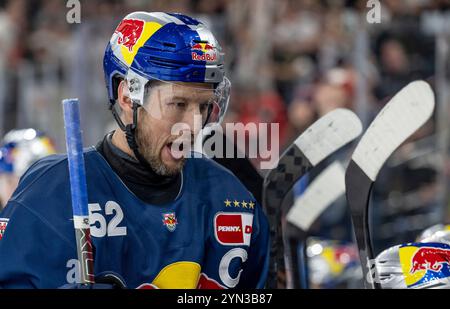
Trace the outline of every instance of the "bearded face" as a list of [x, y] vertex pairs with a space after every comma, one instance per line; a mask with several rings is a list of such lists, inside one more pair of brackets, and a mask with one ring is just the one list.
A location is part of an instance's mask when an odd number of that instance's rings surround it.
[[[212, 86], [207, 84], [164, 83], [160, 83], [152, 86], [147, 92], [145, 100], [144, 108], [139, 109], [138, 122], [136, 134], [136, 139], [140, 153], [150, 165], [154, 171], [160, 175], [170, 176], [180, 173], [184, 165], [186, 159], [186, 155], [190, 149], [186, 149], [186, 145], [192, 146], [203, 124], [206, 120], [211, 109], [211, 99], [214, 94]], [[181, 123], [183, 130], [174, 130], [175, 125], [179, 127]]]

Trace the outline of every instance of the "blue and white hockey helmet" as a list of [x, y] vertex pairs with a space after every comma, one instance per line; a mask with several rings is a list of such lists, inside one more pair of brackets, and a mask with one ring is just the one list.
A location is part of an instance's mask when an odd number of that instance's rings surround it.
[[[208, 122], [221, 122], [226, 111], [230, 93], [230, 83], [224, 73], [224, 55], [218, 42], [212, 33], [204, 24], [197, 20], [181, 14], [157, 12], [133, 12], [125, 17], [117, 27], [108, 44], [104, 56], [104, 70], [107, 88], [110, 102], [114, 103], [117, 98], [117, 88], [121, 80], [128, 81], [129, 96], [136, 103], [144, 107], [147, 89], [152, 81], [158, 81], [167, 87], [172, 85], [178, 89], [182, 86], [195, 89], [191, 92], [206, 98], [208, 93], [211, 93], [208, 102]], [[210, 89], [199, 87], [198, 83], [206, 83], [211, 85]]]
[[55, 153], [55, 149], [51, 140], [43, 133], [34, 129], [28, 128], [30, 129], [13, 130], [7, 133], [4, 138], [4, 143], [0, 150], [0, 174], [13, 174], [20, 177], [35, 161], [44, 157]]

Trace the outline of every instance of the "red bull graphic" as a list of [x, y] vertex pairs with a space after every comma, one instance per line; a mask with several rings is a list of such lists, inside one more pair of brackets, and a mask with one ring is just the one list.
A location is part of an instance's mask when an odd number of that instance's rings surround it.
[[408, 287], [416, 287], [431, 281], [437, 280], [450, 277], [450, 246], [442, 243], [412, 243], [400, 247], [399, 255], [403, 273], [405, 278], [405, 282]]
[[117, 43], [124, 46], [128, 48], [129, 52], [132, 52], [133, 48], [141, 36], [143, 31], [144, 25], [144, 21], [137, 19], [124, 19], [119, 25], [115, 31], [116, 34], [118, 34], [118, 39]]
[[420, 270], [427, 270], [429, 269], [435, 271], [441, 271], [443, 264], [450, 264], [450, 249], [447, 250], [445, 249], [429, 248], [425, 247], [418, 250], [416, 254], [412, 257], [412, 267], [409, 273], [414, 273]]
[[197, 289], [225, 289], [225, 287], [220, 284], [215, 280], [208, 277], [206, 274], [202, 273], [201, 273], [198, 284]]
[[196, 43], [191, 47], [192, 53], [191, 51], [192, 60], [199, 61], [208, 61], [208, 62], [217, 60], [217, 55], [214, 48], [211, 44], [205, 43]]
[[167, 213], [163, 214], [163, 219], [162, 221], [164, 226], [166, 226], [169, 231], [172, 232], [176, 229], [176, 226], [178, 223], [175, 213]]
[[210, 50], [213, 50], [214, 48], [213, 46], [207, 43], [197, 43], [192, 46], [192, 50], [198, 50], [204, 52], [206, 52]]
[[142, 283], [135, 289], [213, 289], [224, 289], [226, 288], [212, 278], [208, 277], [205, 273], [201, 272], [201, 266], [197, 263], [189, 261], [179, 261], [170, 264], [164, 267], [152, 281], [151, 283]]
[[[209, 278], [206, 274], [202, 273], [201, 272], [198, 282], [197, 289], [225, 289], [227, 288], [219, 284], [216, 280]], [[157, 285], [149, 283], [144, 283], [140, 285], [135, 289], [161, 289]], [[175, 285], [170, 285], [170, 282], [167, 288], [173, 288], [177, 286]]]

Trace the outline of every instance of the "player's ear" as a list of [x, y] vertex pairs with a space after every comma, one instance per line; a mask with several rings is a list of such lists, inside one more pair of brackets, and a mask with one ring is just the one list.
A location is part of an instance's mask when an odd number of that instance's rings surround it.
[[122, 80], [119, 84], [117, 93], [118, 95], [117, 103], [118, 103], [122, 112], [122, 116], [124, 123], [131, 123], [132, 121], [132, 113], [133, 115], [132, 106], [132, 102], [129, 93], [127, 82], [126, 80]]

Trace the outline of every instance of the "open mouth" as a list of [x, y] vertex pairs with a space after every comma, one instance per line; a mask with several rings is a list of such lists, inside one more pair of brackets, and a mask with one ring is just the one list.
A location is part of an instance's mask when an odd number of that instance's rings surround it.
[[167, 148], [167, 150], [172, 157], [177, 160], [181, 159], [181, 158], [185, 157], [185, 152], [186, 154], [185, 147], [186, 141], [174, 141], [167, 143], [165, 147]]

